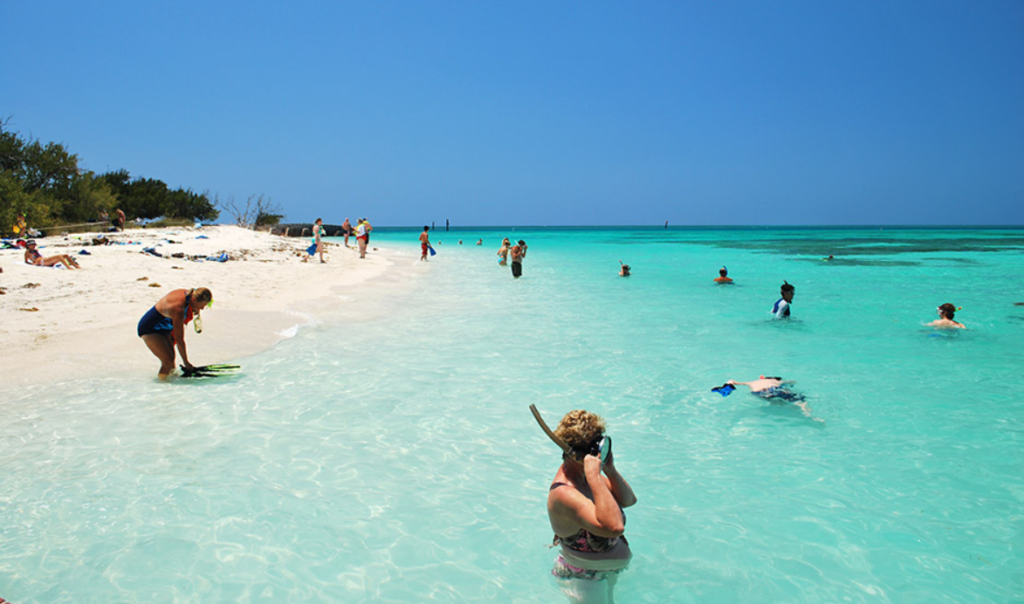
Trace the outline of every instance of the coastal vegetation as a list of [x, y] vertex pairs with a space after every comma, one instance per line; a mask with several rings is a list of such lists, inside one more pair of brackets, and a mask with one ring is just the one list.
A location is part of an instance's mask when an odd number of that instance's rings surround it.
[[7, 120], [0, 120], [0, 231], [7, 233], [23, 214], [29, 227], [39, 229], [56, 226], [96, 222], [107, 216], [114, 216], [117, 209], [123, 210], [128, 219], [153, 219], [158, 218], [214, 221], [220, 213], [207, 194], [181, 188], [173, 189], [161, 180], [142, 177], [134, 178], [124, 169], [99, 174], [80, 168], [77, 155], [70, 152], [63, 144], [52, 142], [45, 143], [25, 137], [9, 129]]

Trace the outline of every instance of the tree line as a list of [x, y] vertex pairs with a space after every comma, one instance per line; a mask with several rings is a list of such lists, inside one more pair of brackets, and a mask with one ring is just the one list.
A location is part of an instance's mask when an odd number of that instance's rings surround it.
[[0, 231], [8, 232], [19, 216], [24, 214], [29, 227], [38, 228], [96, 221], [105, 214], [112, 216], [119, 207], [129, 219], [178, 218], [213, 222], [219, 215], [215, 200], [211, 201], [208, 194], [180, 188], [173, 189], [158, 179], [140, 177], [132, 178], [126, 169], [97, 174], [79, 167], [77, 155], [69, 152], [63, 144], [27, 139], [9, 129], [7, 121], [0, 119]]

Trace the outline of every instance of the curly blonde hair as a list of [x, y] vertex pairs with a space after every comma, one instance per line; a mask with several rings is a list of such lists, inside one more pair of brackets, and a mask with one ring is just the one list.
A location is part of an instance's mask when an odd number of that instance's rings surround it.
[[554, 431], [556, 435], [572, 448], [579, 448], [589, 443], [606, 430], [604, 420], [599, 416], [584, 410], [572, 410], [563, 417]]

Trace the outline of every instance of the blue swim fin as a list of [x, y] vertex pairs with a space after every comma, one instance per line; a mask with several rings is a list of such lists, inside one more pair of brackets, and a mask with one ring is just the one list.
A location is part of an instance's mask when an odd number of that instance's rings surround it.
[[735, 389], [734, 385], [728, 384], [723, 385], [712, 389], [712, 392], [717, 392], [723, 397], [729, 396]]
[[431, 247], [433, 246], [428, 246], [428, 249], [431, 256], [432, 256], [436, 255], [436, 251]]

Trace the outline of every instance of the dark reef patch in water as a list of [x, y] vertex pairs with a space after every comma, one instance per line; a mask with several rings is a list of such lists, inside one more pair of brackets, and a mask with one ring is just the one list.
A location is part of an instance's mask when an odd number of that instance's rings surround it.
[[[787, 255], [814, 256], [819, 260], [831, 255], [836, 256], [836, 261], [842, 257], [859, 256], [940, 253], [951, 254], [962, 253], [1024, 251], [1024, 236], [988, 237], [961, 237], [955, 238], [943, 237], [912, 239], [900, 239], [871, 236], [836, 239], [817, 237], [812, 238], [794, 234], [792, 236], [767, 238], [762, 236], [741, 240], [683, 241], [661, 238], [642, 242], [669, 244], [705, 245], [717, 247]], [[958, 262], [973, 262], [969, 259], [943, 258]]]
[[815, 258], [795, 258], [794, 261], [801, 262], [805, 262], [827, 266], [846, 266], [869, 267], [913, 267], [920, 266], [924, 263], [918, 261], [900, 260], [871, 260], [849, 259], [834, 259], [830, 261], [825, 261]]

